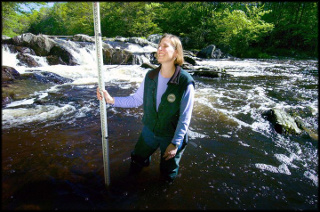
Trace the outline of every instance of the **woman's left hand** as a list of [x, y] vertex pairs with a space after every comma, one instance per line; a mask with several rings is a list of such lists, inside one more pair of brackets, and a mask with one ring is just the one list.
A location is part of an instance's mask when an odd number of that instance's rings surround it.
[[177, 153], [178, 147], [175, 146], [171, 143], [170, 143], [167, 148], [163, 156], [164, 159], [165, 157], [165, 160], [168, 160], [174, 157], [175, 157], [176, 153]]

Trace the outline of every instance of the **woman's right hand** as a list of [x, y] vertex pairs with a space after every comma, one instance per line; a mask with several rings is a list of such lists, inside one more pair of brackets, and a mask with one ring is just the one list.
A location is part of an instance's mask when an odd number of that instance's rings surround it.
[[[106, 103], [110, 104], [114, 104], [114, 98], [110, 96], [111, 95], [107, 92], [109, 91], [107, 91], [103, 89], [104, 90], [101, 90], [104, 96], [105, 102], [106, 100]], [[103, 98], [99, 89], [99, 86], [97, 89], [97, 97], [100, 101], [104, 99]]]

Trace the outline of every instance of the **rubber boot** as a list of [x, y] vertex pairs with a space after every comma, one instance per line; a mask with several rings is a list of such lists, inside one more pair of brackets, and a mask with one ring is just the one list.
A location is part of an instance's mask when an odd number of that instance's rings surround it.
[[146, 167], [150, 165], [150, 162], [151, 156], [146, 159], [143, 158], [134, 154], [134, 152], [132, 152], [131, 155], [131, 160], [129, 173], [135, 175], [140, 173], [143, 167]]

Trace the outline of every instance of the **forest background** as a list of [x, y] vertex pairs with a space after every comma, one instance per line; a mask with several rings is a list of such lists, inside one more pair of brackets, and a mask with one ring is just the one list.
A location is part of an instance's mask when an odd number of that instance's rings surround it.
[[[240, 58], [257, 58], [290, 57], [301, 59], [313, 58], [318, 57], [318, 3], [305, 1], [300, 2], [192, 2], [168, 2], [100, 2], [101, 29], [103, 37], [142, 37], [146, 38], [150, 35], [154, 34], [171, 33], [179, 36], [183, 41], [185, 50], [199, 50], [209, 45], [214, 44], [223, 51]], [[42, 7], [37, 10], [31, 6], [28, 12], [22, 9], [22, 5], [46, 5], [46, 2], [2, 2], [2, 34], [11, 37], [29, 32], [35, 34], [58, 35], [70, 35], [81, 34], [94, 35], [92, 2], [55, 2], [52, 7]]]

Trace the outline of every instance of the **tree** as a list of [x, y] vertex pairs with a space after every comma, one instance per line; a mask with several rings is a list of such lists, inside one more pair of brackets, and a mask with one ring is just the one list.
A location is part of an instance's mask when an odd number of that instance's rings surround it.
[[274, 22], [275, 28], [271, 34], [270, 37], [266, 43], [270, 46], [269, 51], [274, 51], [281, 52], [278, 50], [282, 49], [282, 55], [286, 52], [289, 56], [298, 51], [307, 52], [312, 52], [313, 55], [317, 55], [318, 37], [318, 2], [265, 2], [265, 8], [273, 11], [262, 18], [268, 22]]
[[93, 14], [92, 10], [93, 10], [92, 2], [69, 2], [64, 5], [64, 9], [66, 14], [67, 19], [63, 21], [65, 25], [68, 25], [67, 32], [68, 35], [81, 34], [83, 34], [94, 35], [93, 18]]
[[43, 2], [31, 3], [33, 2], [10, 2], [4, 1], [0, 4], [2, 4], [2, 34], [12, 37], [20, 34], [26, 31], [30, 23], [29, 20], [29, 15], [31, 14], [22, 9], [22, 5], [29, 7], [31, 11], [34, 11], [32, 6], [30, 5], [37, 6], [46, 4]]
[[135, 10], [130, 11], [134, 11], [132, 24], [128, 30], [130, 34], [141, 37], [146, 36], [160, 32], [160, 28], [158, 26], [154, 21], [156, 14], [155, 15], [155, 10], [160, 7], [160, 3], [147, 3], [143, 2], [142, 4], [140, 3], [135, 2], [131, 4], [136, 4], [137, 6]]
[[[180, 36], [186, 49], [201, 49], [213, 43], [225, 52], [241, 57], [256, 56], [259, 52], [270, 54], [279, 53], [283, 55], [292, 55], [302, 52], [317, 56], [318, 36], [318, 2], [165, 2], [118, 2], [100, 2], [101, 29], [103, 36], [110, 37], [120, 36], [129, 37], [135, 36], [146, 37], [151, 34], [160, 33], [170, 33]], [[9, 36], [13, 36], [28, 32], [36, 34], [63, 35], [85, 34], [92, 35], [94, 30], [93, 23], [92, 2], [56, 2], [53, 7], [33, 10], [32, 2], [23, 3], [16, 2], [2, 2], [2, 33]], [[22, 4], [30, 5], [31, 12], [27, 13], [20, 8]]]
[[108, 2], [101, 5], [102, 14], [104, 14], [101, 19], [102, 31], [103, 35], [112, 37], [117, 36], [122, 36], [129, 37], [136, 36], [145, 37], [151, 34], [160, 32], [160, 28], [158, 26], [154, 21], [157, 15], [158, 10], [161, 5], [159, 3], [147, 2]]
[[269, 32], [273, 30], [274, 25], [270, 23], [267, 23], [261, 19], [262, 16], [271, 11], [264, 11], [262, 6], [258, 7], [255, 5], [251, 5], [245, 4], [246, 11], [239, 10], [235, 10], [231, 11], [228, 7], [221, 13], [217, 14], [215, 19], [216, 29], [217, 36], [219, 37], [218, 44], [223, 45], [229, 45], [231, 48], [231, 54], [241, 57], [245, 55], [249, 48], [252, 43], [256, 43], [262, 40], [265, 35]]
[[101, 5], [100, 13], [104, 15], [101, 16], [101, 31], [104, 36], [108, 37], [123, 36], [126, 34], [126, 30], [127, 26], [126, 19], [123, 14], [124, 14], [123, 2], [105, 2], [107, 3], [102, 2]]

